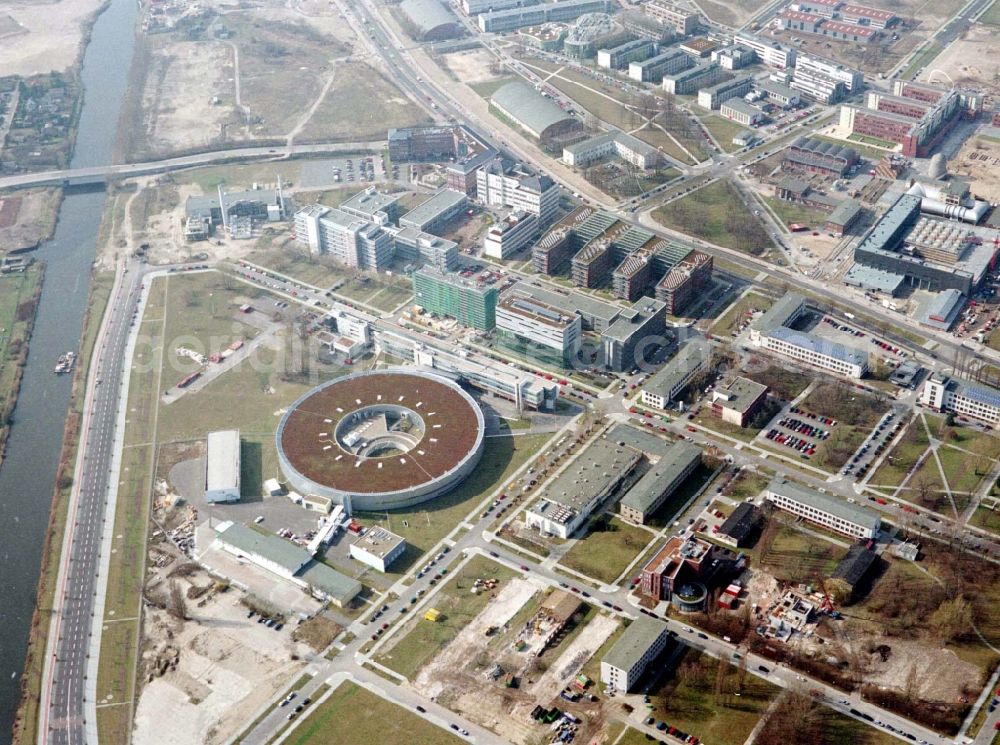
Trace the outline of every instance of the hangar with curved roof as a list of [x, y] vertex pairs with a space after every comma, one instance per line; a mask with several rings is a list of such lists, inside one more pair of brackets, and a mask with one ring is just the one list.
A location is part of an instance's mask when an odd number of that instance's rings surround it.
[[355, 373], [335, 379], [306, 392], [282, 415], [276, 435], [279, 465], [293, 490], [305, 495], [318, 495], [360, 511], [406, 508], [438, 496], [457, 486], [474, 470], [482, 454], [485, 428], [484, 418], [478, 403], [457, 384], [439, 375], [413, 370], [380, 370]]
[[540, 140], [547, 140], [582, 128], [582, 124], [552, 101], [539, 93], [529, 84], [519, 81], [506, 84], [492, 94], [490, 103], [498, 112], [529, 133]]
[[412, 32], [417, 40], [426, 41], [434, 41], [455, 38], [461, 34], [462, 28], [456, 17], [438, 0], [404, 0], [400, 5], [400, 9], [412, 26]]

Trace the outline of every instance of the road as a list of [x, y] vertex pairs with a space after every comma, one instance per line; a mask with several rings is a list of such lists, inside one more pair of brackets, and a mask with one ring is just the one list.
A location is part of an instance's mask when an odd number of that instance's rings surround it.
[[249, 147], [207, 152], [139, 163], [110, 165], [42, 172], [0, 177], [0, 190], [70, 183], [95, 183], [120, 178], [127, 178], [215, 164], [272, 159], [283, 159], [295, 156], [347, 153], [362, 151], [380, 152], [386, 146], [384, 141], [321, 144], [283, 145], [271, 147]]

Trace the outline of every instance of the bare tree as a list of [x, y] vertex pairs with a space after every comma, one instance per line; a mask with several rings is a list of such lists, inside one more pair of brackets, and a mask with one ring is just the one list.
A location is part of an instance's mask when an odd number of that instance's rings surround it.
[[170, 583], [167, 610], [170, 615], [179, 620], [185, 620], [189, 619], [186, 599], [179, 583], [175, 578]]

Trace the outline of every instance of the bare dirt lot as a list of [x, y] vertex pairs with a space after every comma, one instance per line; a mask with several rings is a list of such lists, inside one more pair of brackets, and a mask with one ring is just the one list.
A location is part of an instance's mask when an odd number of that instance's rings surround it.
[[994, 203], [1000, 202], [1000, 141], [979, 136], [969, 138], [955, 157], [949, 163], [949, 169], [953, 174], [969, 181], [972, 192], [981, 198]]
[[484, 49], [458, 52], [443, 56], [444, 62], [448, 70], [461, 82], [467, 84], [472, 84], [494, 80], [502, 77], [500, 71], [492, 72], [496, 63], [496, 57]]
[[950, 81], [955, 84], [972, 86], [987, 94], [1000, 92], [998, 73], [1000, 73], [1000, 59], [995, 52], [996, 32], [994, 28], [977, 25], [972, 25], [964, 38], [955, 42], [935, 58], [920, 77], [921, 81], [942, 82]]
[[7, 16], [0, 25], [4, 39], [0, 46], [0, 77], [12, 75], [28, 76], [69, 69], [76, 61], [83, 38], [84, 27], [102, 4], [104, 0], [54, 0], [34, 2], [30, 1], [10, 0], [3, 3], [3, 16]]
[[[293, 641], [290, 626], [277, 632], [246, 617], [247, 610], [239, 601], [239, 592], [232, 589], [217, 595], [202, 608], [189, 603], [192, 620], [180, 623], [161, 610], [150, 610], [144, 626], [145, 643], [142, 665], [144, 687], [138, 699], [133, 743], [163, 743], [164, 722], [170, 722], [170, 741], [179, 745], [223, 742], [239, 732], [253, 714], [300, 672], [305, 663], [292, 659], [292, 655], [306, 655], [308, 646]], [[207, 575], [201, 573], [191, 578], [198, 586], [208, 581]]]
[[19, 192], [0, 199], [0, 254], [5, 252], [33, 246], [49, 237], [54, 227], [60, 199], [59, 191], [54, 189], [33, 189]]

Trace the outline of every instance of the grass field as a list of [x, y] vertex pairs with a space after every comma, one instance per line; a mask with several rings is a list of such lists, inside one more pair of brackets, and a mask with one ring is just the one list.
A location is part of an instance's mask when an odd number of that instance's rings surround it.
[[375, 660], [409, 678], [413, 678], [421, 668], [435, 656], [437, 652], [457, 636], [463, 628], [483, 610], [490, 601], [490, 593], [473, 594], [469, 591], [475, 579], [497, 578], [502, 583], [515, 576], [514, 572], [484, 557], [475, 556], [460, 570], [454, 573], [445, 586], [434, 597], [432, 605], [442, 614], [437, 622], [426, 621], [422, 616], [411, 621], [413, 624], [388, 652], [379, 655]]
[[717, 141], [724, 151], [729, 152], [733, 152], [741, 148], [733, 144], [732, 140], [738, 133], [747, 129], [747, 128], [737, 122], [731, 121], [717, 114], [712, 114], [701, 117], [701, 123]]
[[723, 676], [723, 694], [717, 698], [714, 693], [718, 663], [715, 659], [692, 650], [686, 652], [677, 669], [663, 681], [658, 690], [651, 697], [652, 709], [651, 716], [713, 745], [743, 745], [770, 702], [778, 694], [778, 688], [755, 676], [747, 674], [741, 687], [739, 683], [739, 671], [730, 664]]
[[560, 561], [562, 565], [605, 583], [613, 582], [647, 545], [654, 536], [649, 531], [626, 523], [615, 516], [605, 523], [603, 516], [595, 521], [600, 527], [592, 527], [585, 538], [578, 541]]
[[764, 196], [763, 200], [774, 212], [786, 226], [796, 222], [809, 226], [815, 230], [825, 222], [826, 216], [825, 212], [771, 197]]
[[21, 365], [27, 355], [28, 335], [34, 320], [35, 308], [32, 300], [40, 285], [43, 271], [38, 267], [33, 267], [26, 272], [0, 275], [0, 461], [2, 461], [2, 444], [5, 434], [8, 420], [16, 401], [15, 390], [19, 385]]
[[715, 321], [711, 328], [712, 335], [731, 336], [748, 318], [747, 313], [757, 311], [765, 311], [770, 308], [773, 302], [770, 298], [754, 293], [749, 293], [739, 299], [729, 307], [723, 315]]
[[379, 742], [413, 745], [448, 745], [465, 742], [460, 737], [389, 701], [353, 683], [342, 683], [299, 724], [283, 741], [289, 745], [368, 745]]
[[1000, 534], [1000, 509], [990, 509], [986, 507], [978, 507], [975, 511], [969, 521], [973, 525], [987, 530], [996, 534]]
[[787, 401], [793, 400], [807, 388], [812, 379], [808, 375], [793, 369], [773, 365], [762, 371], [752, 373], [747, 376], [755, 381], [768, 386], [772, 394]]
[[654, 210], [653, 217], [664, 226], [694, 235], [706, 241], [764, 258], [768, 256], [774, 247], [757, 218], [748, 210], [732, 185], [720, 180]]
[[794, 582], [809, 581], [817, 577], [828, 577], [846, 552], [845, 549], [817, 536], [800, 531], [781, 523], [775, 533], [774, 539], [770, 547], [756, 547], [752, 553], [759, 554], [759, 560], [777, 579]]
[[897, 444], [891, 449], [869, 482], [874, 486], [897, 486], [901, 484], [907, 473], [916, 463], [929, 445], [925, 427], [921, 419], [917, 417], [908, 424]]

